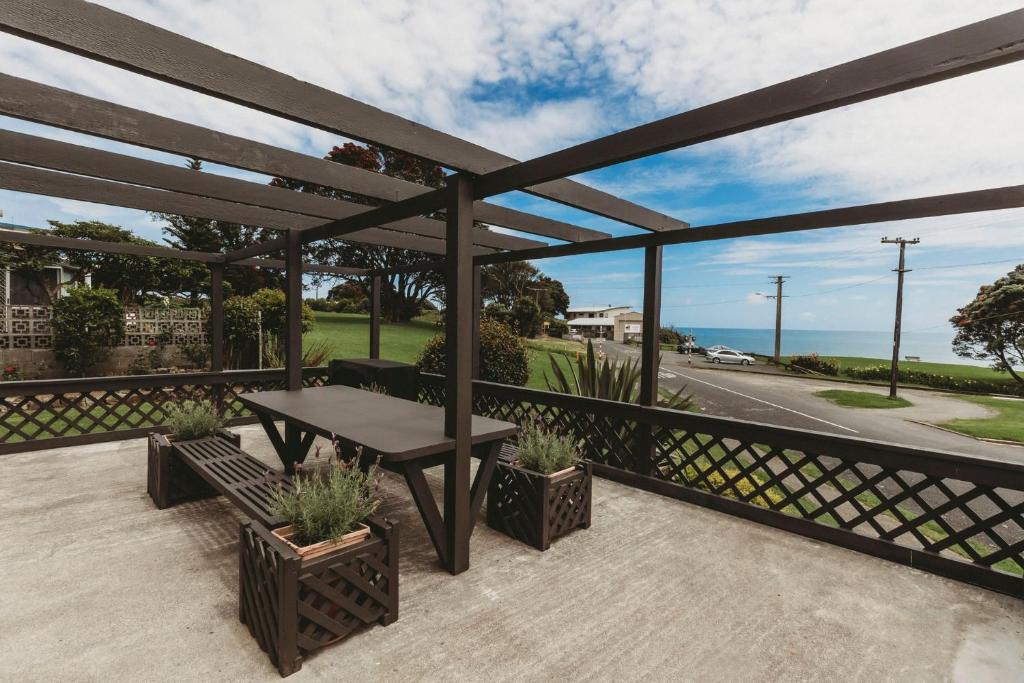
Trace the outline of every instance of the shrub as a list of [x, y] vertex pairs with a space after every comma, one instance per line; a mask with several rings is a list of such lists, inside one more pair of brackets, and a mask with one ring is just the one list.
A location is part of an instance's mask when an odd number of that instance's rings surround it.
[[115, 291], [108, 289], [93, 289], [86, 286], [77, 286], [69, 289], [65, 296], [58, 298], [53, 307], [52, 329], [55, 356], [67, 373], [73, 376], [80, 376], [108, 357], [112, 348], [122, 342], [125, 334], [124, 306], [119, 300]]
[[320, 298], [316, 298], [312, 299], [307, 299], [306, 302], [310, 309], [316, 312], [336, 312], [338, 308], [337, 302], [328, 299]]
[[[1024, 395], [1024, 387], [1013, 381], [981, 380], [937, 374], [908, 368], [899, 367], [898, 382], [906, 384], [913, 384], [954, 391]], [[854, 368], [844, 368], [843, 373], [848, 376], [857, 379], [879, 381], [889, 381], [891, 370], [891, 365], [879, 365], [870, 367]]]
[[208, 400], [198, 401], [186, 400], [178, 403], [173, 403], [166, 407], [167, 421], [176, 439], [183, 440], [189, 440], [212, 436], [223, 424], [223, 420], [214, 405]]
[[[265, 337], [268, 333], [278, 335], [281, 339], [286, 333], [286, 297], [283, 291], [272, 289], [261, 289], [252, 295], [244, 297], [237, 296], [226, 299], [224, 303], [224, 323], [225, 359], [228, 367], [241, 368], [257, 367], [259, 359], [258, 342], [262, 333]], [[303, 334], [311, 329], [315, 322], [315, 315], [312, 309], [304, 302], [302, 313], [302, 328]]]
[[537, 336], [541, 331], [543, 319], [541, 309], [534, 299], [526, 296], [523, 296], [516, 300], [511, 311], [511, 315], [515, 323], [515, 327], [521, 336], [531, 338]]
[[523, 468], [544, 474], [555, 473], [573, 466], [580, 460], [579, 449], [569, 436], [561, 436], [547, 429], [540, 422], [529, 422], [521, 426], [518, 436], [518, 464]]
[[204, 368], [209, 364], [211, 355], [211, 349], [209, 345], [197, 343], [184, 343], [180, 348], [182, 354], [195, 368]]
[[549, 323], [547, 331], [550, 337], [562, 338], [568, 333], [569, 327], [566, 321], [560, 320], [554, 320]]
[[803, 356], [799, 355], [793, 356], [790, 360], [791, 365], [822, 374], [836, 377], [839, 373], [839, 365], [837, 361], [833, 359], [826, 359], [819, 356], [815, 353]]
[[[497, 383], [521, 386], [525, 384], [528, 378], [528, 360], [526, 348], [522, 340], [507, 326], [488, 318], [483, 318], [479, 327], [480, 337], [480, 375], [483, 380]], [[417, 366], [420, 371], [440, 374], [446, 374], [445, 350], [446, 347], [444, 334], [435, 337], [426, 344], [417, 361]]]
[[[269, 368], [283, 368], [286, 364], [286, 351], [283, 339], [273, 332], [266, 332], [264, 336], [264, 347], [263, 351], [264, 367]], [[308, 343], [303, 342], [302, 367], [320, 367], [334, 353], [334, 347], [324, 339], [318, 339]]]
[[337, 456], [333, 464], [329, 458], [327, 471], [315, 471], [305, 474], [300, 467], [293, 479], [294, 489], [286, 492], [280, 485], [274, 495], [273, 512], [286, 520], [295, 527], [294, 544], [307, 545], [337, 539], [352, 531], [359, 523], [374, 512], [380, 505], [379, 489], [380, 478], [374, 465], [365, 473], [357, 466], [358, 455], [349, 463]]
[[[249, 297], [255, 302], [260, 312], [263, 330], [274, 331], [282, 335], [286, 333], [286, 295], [282, 290], [266, 288], [257, 291]], [[302, 310], [302, 333], [310, 331], [315, 323], [315, 315], [310, 306], [303, 301]]]
[[16, 381], [22, 379], [21, 374], [15, 365], [6, 365], [2, 371], [2, 381]]
[[659, 342], [662, 344], [668, 344], [674, 346], [681, 344], [684, 340], [683, 336], [673, 328], [665, 327], [661, 327], [659, 330]]

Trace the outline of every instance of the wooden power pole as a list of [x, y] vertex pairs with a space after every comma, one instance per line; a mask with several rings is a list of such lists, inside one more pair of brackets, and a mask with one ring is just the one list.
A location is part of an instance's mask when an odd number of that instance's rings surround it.
[[776, 318], [775, 327], [774, 350], [773, 358], [775, 363], [780, 363], [781, 359], [781, 326], [783, 290], [783, 282], [790, 277], [783, 275], [774, 276], [773, 281], [776, 286], [776, 294], [772, 295], [757, 293], [768, 299], [776, 299]]
[[881, 244], [899, 244], [899, 262], [896, 271], [898, 275], [895, 316], [892, 357], [890, 379], [890, 386], [889, 399], [897, 399], [898, 369], [901, 334], [902, 302], [903, 295], [904, 273], [909, 272], [905, 267], [905, 249], [908, 244], [912, 245], [920, 243], [920, 239], [907, 240], [900, 237], [893, 239], [882, 237]]

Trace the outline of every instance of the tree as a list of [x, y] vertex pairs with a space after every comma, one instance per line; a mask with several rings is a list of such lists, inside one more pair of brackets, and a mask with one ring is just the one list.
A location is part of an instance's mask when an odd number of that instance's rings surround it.
[[956, 330], [953, 346], [954, 351], [961, 357], [991, 361], [994, 369], [1007, 372], [1019, 383], [1024, 384], [1024, 374], [1015, 368], [1024, 366], [1024, 263], [990, 285], [983, 285], [974, 300], [958, 310], [950, 320]]
[[509, 309], [513, 309], [519, 300], [526, 296], [530, 298], [540, 307], [542, 319], [551, 319], [559, 315], [565, 315], [569, 305], [569, 298], [561, 282], [545, 275], [529, 262], [521, 261], [495, 264], [482, 267], [482, 297], [484, 301], [499, 303]]
[[519, 334], [524, 337], [531, 338], [535, 337], [541, 332], [543, 319], [541, 310], [533, 298], [526, 296], [522, 296], [515, 303], [511, 311], [511, 316], [515, 323], [515, 327]]
[[[444, 187], [444, 175], [441, 167], [413, 156], [373, 144], [365, 145], [347, 143], [331, 149], [325, 159], [435, 188]], [[382, 318], [394, 322], [405, 322], [420, 314], [430, 300], [440, 298], [444, 285], [443, 275], [435, 271], [391, 274], [384, 279], [381, 296]], [[354, 266], [372, 269], [389, 269], [426, 260], [420, 252], [395, 248], [352, 243], [341, 240], [322, 240], [309, 246], [309, 253], [316, 262], [328, 265]], [[381, 205], [381, 201], [349, 192], [285, 178], [274, 178], [272, 185], [372, 206]], [[369, 291], [369, 277], [346, 277], [345, 279], [359, 281], [365, 291]], [[318, 280], [326, 276], [313, 275]]]
[[[165, 295], [178, 293], [188, 279], [188, 270], [178, 260], [95, 252], [86, 250], [66, 250], [28, 245], [5, 244], [0, 250], [0, 263], [20, 275], [29, 283], [34, 285], [52, 305], [59, 295], [60, 283], [46, 279], [44, 275], [47, 266], [65, 263], [76, 268], [72, 282], [76, 284], [84, 284], [88, 275], [94, 287], [114, 289], [123, 304], [141, 303], [150, 294]], [[97, 221], [78, 221], [67, 223], [50, 220], [51, 230], [33, 230], [38, 233], [77, 239], [156, 246], [154, 242], [137, 237], [122, 227]]]
[[[237, 250], [258, 242], [270, 240], [278, 236], [274, 230], [222, 221], [171, 214], [153, 213], [153, 217], [167, 222], [163, 229], [167, 244], [179, 249], [215, 253]], [[225, 294], [245, 296], [264, 288], [281, 288], [283, 280], [281, 271], [245, 266], [230, 265], [224, 271]], [[204, 263], [182, 262], [187, 274], [185, 288], [194, 304], [198, 301], [199, 295], [209, 292], [209, 269]], [[202, 168], [202, 162], [194, 157], [185, 163], [189, 169], [200, 172]], [[272, 258], [279, 255], [267, 254]]]

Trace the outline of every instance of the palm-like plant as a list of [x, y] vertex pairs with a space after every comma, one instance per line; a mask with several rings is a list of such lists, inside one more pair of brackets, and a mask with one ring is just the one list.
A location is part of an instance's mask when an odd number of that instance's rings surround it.
[[[568, 363], [568, 375], [552, 353], [550, 357], [553, 380], [545, 372], [545, 380], [550, 391], [631, 403], [636, 401], [640, 391], [641, 366], [637, 360], [627, 359], [621, 362], [610, 362], [607, 357], [598, 362], [592, 342], [588, 339], [586, 355], [576, 359], [574, 368], [572, 362]], [[659, 406], [676, 410], [687, 410], [692, 402], [692, 396], [685, 394], [686, 386], [674, 394], [659, 400]]]

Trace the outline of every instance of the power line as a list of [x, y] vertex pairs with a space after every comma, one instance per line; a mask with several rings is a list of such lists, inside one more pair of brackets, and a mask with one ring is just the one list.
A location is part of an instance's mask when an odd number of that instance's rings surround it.
[[[994, 319], [1015, 316], [1024, 316], [1024, 312], [1019, 311], [1017, 312], [1013, 312], [989, 316], [985, 316], [980, 318], [972, 318], [971, 322], [977, 322]], [[916, 332], [925, 331], [952, 324], [952, 323], [948, 321], [940, 324], [922, 328], [917, 328], [908, 332]]]

